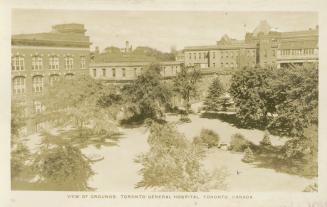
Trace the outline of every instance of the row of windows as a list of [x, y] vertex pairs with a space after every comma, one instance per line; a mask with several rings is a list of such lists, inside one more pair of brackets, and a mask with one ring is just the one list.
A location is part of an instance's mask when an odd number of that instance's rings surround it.
[[297, 55], [313, 55], [314, 53], [314, 49], [287, 49], [283, 50], [280, 50], [281, 57], [282, 56]]
[[[223, 58], [237, 58], [239, 53], [239, 52], [235, 50], [233, 51], [221, 51], [220, 53], [220, 57]], [[195, 59], [193, 60], [200, 59], [204, 59], [209, 58], [206, 56], [208, 56], [207, 52], [201, 52], [197, 53], [188, 53], [188, 58], [191, 59]], [[247, 50], [247, 56], [255, 56], [255, 51], [253, 50]], [[217, 53], [219, 52], [211, 52], [211, 54], [210, 54], [213, 59], [215, 59], [218, 54]]]
[[[111, 75], [112, 77], [116, 77], [117, 72], [116, 68], [108, 69], [103, 68], [102, 70], [101, 68], [102, 74], [100, 74], [104, 77], [106, 77], [108, 74], [108, 70], [111, 70]], [[140, 68], [138, 73], [138, 69], [136, 68], [134, 68], [134, 75], [135, 77], [142, 73], [143, 73], [143, 68]], [[122, 77], [126, 77], [126, 70], [127, 69], [123, 68], [121, 70], [121, 75]], [[93, 77], [97, 77], [98, 75], [97, 69], [93, 69]]]
[[[13, 79], [13, 92], [15, 95], [24, 94], [26, 91], [26, 78], [22, 76], [18, 76]], [[42, 92], [44, 87], [44, 77], [42, 76], [34, 76], [32, 79], [32, 88], [33, 92], [38, 93]], [[58, 81], [59, 79], [59, 75], [52, 75], [49, 77], [49, 81], [50, 85], [53, 85], [55, 81]], [[69, 79], [72, 78], [73, 74], [66, 74], [66, 76], [65, 77]]]
[[[12, 57], [12, 70], [15, 71], [20, 71], [25, 70], [25, 60], [23, 56], [16, 56]], [[43, 68], [43, 58], [40, 56], [33, 56], [32, 59], [32, 70], [42, 70]], [[53, 56], [49, 57], [49, 63], [48, 68], [51, 70], [59, 70], [59, 57], [57, 56]], [[64, 68], [68, 70], [74, 69], [73, 68], [74, 62], [74, 58], [70, 56], [66, 56], [65, 58], [64, 56]], [[82, 69], [86, 69], [86, 57], [81, 55], [80, 60], [80, 68]]]

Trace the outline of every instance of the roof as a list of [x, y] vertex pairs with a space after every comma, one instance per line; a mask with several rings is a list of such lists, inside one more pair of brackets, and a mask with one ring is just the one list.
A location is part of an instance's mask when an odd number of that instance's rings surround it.
[[57, 46], [62, 47], [60, 46], [81, 47], [89, 47], [91, 43], [90, 42], [89, 37], [85, 35], [85, 30], [83, 25], [79, 24], [67, 24], [63, 25], [57, 25], [53, 26], [53, 31], [49, 32], [42, 33], [22, 34], [16, 34], [12, 35], [12, 45], [23, 45], [44, 46]]
[[95, 58], [95, 62], [98, 63], [106, 63], [115, 62], [113, 63], [120, 62], [155, 62], [157, 61], [156, 58], [147, 56], [123, 56], [115, 54], [105, 53], [101, 53], [103, 54], [96, 55]]

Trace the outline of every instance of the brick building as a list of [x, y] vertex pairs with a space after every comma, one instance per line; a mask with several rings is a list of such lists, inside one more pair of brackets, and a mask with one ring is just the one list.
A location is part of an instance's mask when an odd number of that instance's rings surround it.
[[215, 44], [217, 45], [207, 46], [200, 46], [186, 47], [184, 48], [185, 58], [185, 65], [189, 66], [194, 65], [198, 65], [202, 68], [212, 68], [218, 70], [232, 70], [240, 67], [249, 66], [254, 66], [256, 63], [256, 46], [253, 44], [249, 44], [244, 41], [232, 39], [225, 35]]
[[239, 40], [233, 39], [225, 35], [218, 41], [216, 45], [184, 47], [184, 61], [187, 66], [192, 65], [198, 65], [202, 68], [212, 68], [218, 70], [231, 70], [248, 66], [260, 65], [261, 67], [270, 66], [285, 67], [294, 64], [300, 65], [304, 63], [308, 63], [318, 62], [318, 55], [319, 57], [318, 47], [319, 29], [317, 28], [300, 31], [280, 32], [270, 26], [266, 21], [262, 21], [253, 31], [252, 33], [246, 33], [244, 40]]
[[[47, 86], [62, 78], [70, 78], [77, 74], [88, 74], [90, 55], [90, 42], [89, 37], [85, 35], [86, 31], [83, 24], [63, 24], [59, 25], [54, 25], [51, 32], [44, 33], [24, 34], [20, 34], [12, 35], [12, 44], [11, 48], [12, 64], [11, 77], [12, 75], [12, 97], [13, 101], [18, 102], [26, 106], [26, 112], [27, 116], [33, 116], [33, 114], [40, 112], [43, 108], [42, 104], [38, 99], [45, 91]], [[31, 122], [27, 128], [30, 131], [36, 131], [40, 124]]]

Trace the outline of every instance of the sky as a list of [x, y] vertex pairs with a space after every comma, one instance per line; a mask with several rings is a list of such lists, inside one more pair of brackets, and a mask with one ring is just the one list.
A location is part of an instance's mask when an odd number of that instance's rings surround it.
[[92, 43], [92, 49], [97, 45], [101, 50], [109, 46], [124, 47], [126, 41], [128, 40], [133, 47], [142, 46], [149, 46], [167, 52], [174, 46], [178, 49], [182, 49], [186, 46], [213, 45], [225, 34], [232, 38], [243, 39], [246, 32], [252, 32], [255, 28], [262, 20], [266, 20], [271, 26], [279, 31], [285, 31], [304, 30], [310, 28], [314, 28], [318, 23], [318, 14], [314, 12], [246, 12], [200, 11], [118, 11], [52, 10], [13, 9], [12, 12], [12, 34], [30, 33], [47, 32], [51, 31], [51, 25], [67, 23], [79, 23], [84, 24], [88, 34]]

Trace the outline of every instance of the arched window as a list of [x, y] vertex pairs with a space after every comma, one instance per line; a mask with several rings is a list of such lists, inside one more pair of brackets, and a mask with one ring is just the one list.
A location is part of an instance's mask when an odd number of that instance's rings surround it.
[[41, 76], [34, 76], [32, 81], [33, 83], [33, 90], [35, 93], [42, 92], [43, 90], [43, 77]]
[[32, 59], [32, 70], [42, 70], [43, 62], [43, 60], [41, 56], [33, 56]]
[[114, 68], [112, 68], [112, 77], [116, 77], [116, 69]]
[[126, 69], [124, 68], [122, 68], [122, 77], [126, 77]]
[[24, 70], [24, 57], [20, 56], [16, 56], [12, 57], [12, 70], [15, 71], [20, 71]]
[[25, 92], [25, 77], [19, 76], [21, 77], [15, 77], [13, 80], [13, 93], [16, 94], [24, 94]]

